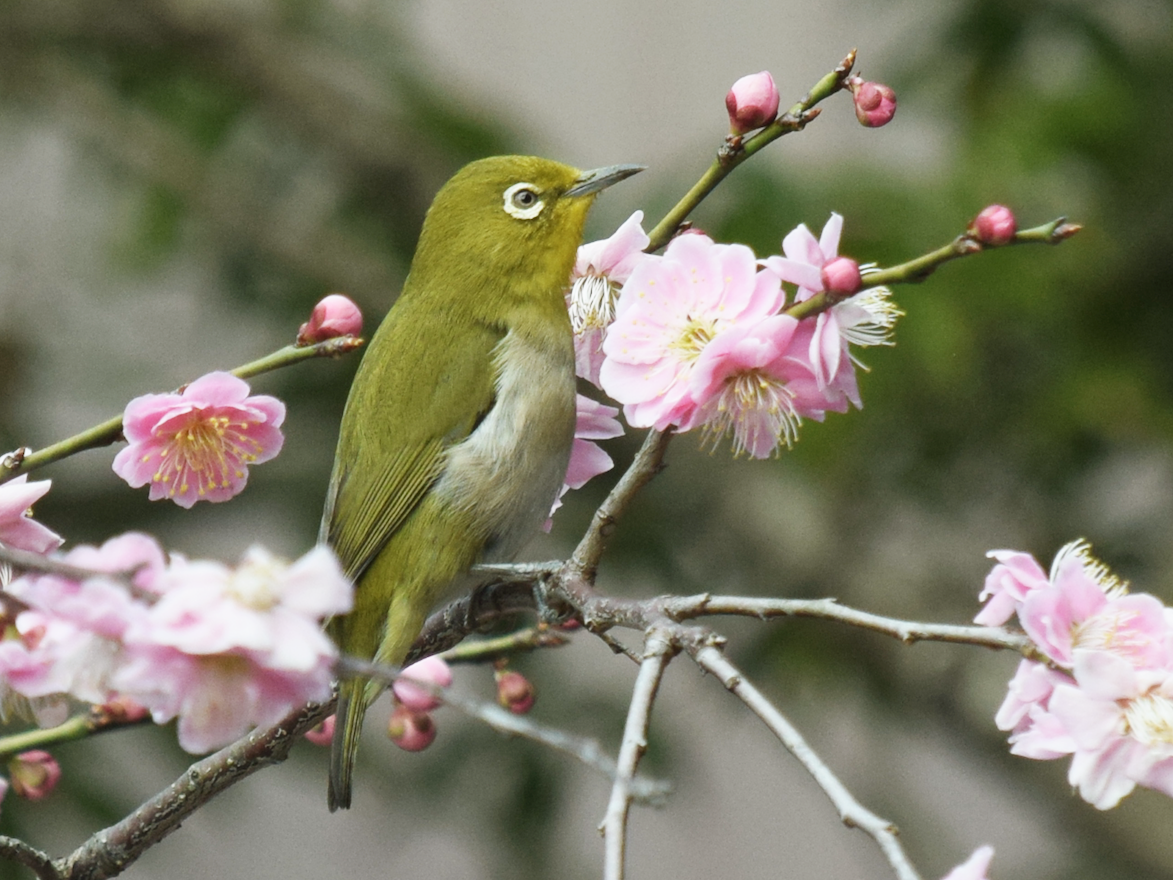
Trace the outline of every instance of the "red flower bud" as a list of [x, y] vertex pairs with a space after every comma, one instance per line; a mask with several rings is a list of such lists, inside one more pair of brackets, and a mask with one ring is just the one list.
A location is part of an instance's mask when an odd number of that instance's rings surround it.
[[1013, 239], [1017, 229], [1015, 216], [1010, 209], [1002, 205], [994, 204], [983, 209], [970, 225], [969, 232], [979, 241], [983, 244], [993, 246], [1005, 245]]
[[499, 705], [516, 714], [526, 714], [532, 707], [535, 700], [535, 690], [531, 682], [519, 672], [509, 670], [495, 672], [498, 693], [497, 698]]
[[436, 738], [436, 728], [431, 715], [426, 712], [416, 712], [401, 704], [397, 704], [390, 718], [388, 728], [388, 736], [397, 746], [407, 751], [420, 751], [428, 747]]
[[305, 738], [313, 744], [319, 746], [329, 746], [332, 742], [336, 720], [336, 716], [332, 714], [316, 726], [304, 734]]
[[776, 117], [779, 105], [779, 94], [771, 75], [766, 70], [756, 74], [745, 76], [735, 82], [726, 97], [726, 105], [730, 120], [732, 134], [740, 135], [770, 124]]
[[393, 691], [400, 703], [416, 712], [427, 712], [439, 706], [441, 701], [428, 686], [445, 688], [451, 685], [453, 678], [451, 670], [446, 661], [437, 656], [430, 656], [404, 669], [392, 685]]
[[823, 289], [835, 297], [843, 298], [853, 295], [861, 288], [861, 276], [858, 264], [852, 259], [845, 257], [838, 257], [823, 266], [821, 273]]
[[9, 762], [10, 783], [14, 793], [29, 800], [38, 801], [48, 796], [56, 786], [61, 776], [61, 770], [57, 761], [47, 752], [40, 750], [31, 750], [19, 754]]
[[896, 97], [894, 92], [889, 86], [878, 83], [865, 81], [857, 76], [849, 78], [847, 84], [853, 95], [856, 116], [859, 122], [866, 127], [880, 127], [891, 121], [896, 111]]
[[358, 307], [348, 298], [341, 294], [330, 294], [317, 303], [313, 310], [309, 321], [300, 327], [297, 341], [298, 345], [307, 345], [342, 336], [358, 336], [362, 329], [362, 314]]

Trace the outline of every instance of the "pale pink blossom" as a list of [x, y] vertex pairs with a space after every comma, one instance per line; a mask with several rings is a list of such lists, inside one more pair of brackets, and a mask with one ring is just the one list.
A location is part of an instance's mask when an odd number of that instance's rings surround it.
[[0, 485], [0, 545], [41, 554], [48, 553], [61, 545], [63, 540], [60, 536], [32, 518], [32, 505], [46, 494], [51, 486], [51, 480], [27, 482], [27, 475], [22, 475]]
[[780, 100], [779, 92], [771, 75], [767, 70], [742, 77], [735, 82], [728, 93], [725, 100], [730, 122], [731, 132], [736, 135], [741, 135], [770, 124], [776, 118]]
[[986, 880], [990, 862], [994, 854], [994, 849], [987, 844], [978, 848], [967, 861], [959, 865], [942, 878], [942, 880]]
[[979, 599], [987, 603], [974, 619], [977, 624], [988, 626], [1000, 626], [1005, 623], [1015, 614], [1030, 591], [1047, 587], [1049, 583], [1048, 576], [1031, 554], [1008, 550], [993, 550], [986, 553], [987, 557], [996, 559], [997, 563], [987, 576]]
[[442, 701], [433, 689], [450, 687], [453, 680], [451, 668], [443, 658], [434, 655], [423, 659], [403, 669], [392, 685], [393, 692], [398, 701], [409, 709], [418, 712], [427, 712], [438, 707]]
[[214, 562], [172, 562], [162, 595], [124, 636], [127, 659], [114, 678], [118, 688], [148, 706], [157, 724], [178, 717], [179, 742], [188, 752], [200, 753], [225, 745], [254, 726], [274, 723], [299, 704], [328, 698], [336, 648], [321, 630], [321, 619], [350, 610], [353, 591], [331, 552], [319, 546], [288, 567], [261, 548], [252, 548], [236, 571]]
[[298, 345], [307, 345], [342, 336], [358, 336], [362, 331], [363, 318], [361, 311], [355, 303], [344, 295], [335, 293], [326, 296], [315, 305], [309, 321], [301, 325], [297, 339]]
[[124, 433], [130, 444], [116, 456], [112, 467], [118, 475], [135, 488], [150, 484], [150, 500], [167, 498], [188, 509], [198, 501], [225, 501], [239, 493], [246, 485], [249, 466], [267, 461], [278, 455], [284, 441], [280, 428], [285, 416], [284, 403], [268, 395], [249, 396], [249, 384], [227, 372], [213, 372], [193, 382], [180, 393], [144, 395], [129, 402], [124, 415]]
[[994, 204], [988, 206], [981, 211], [970, 225], [969, 229], [972, 235], [983, 244], [991, 246], [998, 246], [1008, 244], [1013, 240], [1017, 230], [1016, 218], [1011, 209], [1002, 205]]
[[[614, 438], [624, 435], [623, 427], [617, 419], [618, 410], [580, 394], [576, 398], [576, 429], [565, 481], [551, 509], [551, 516], [562, 506], [562, 499], [569, 490], [582, 488], [588, 481], [612, 468], [614, 463], [610, 456], [594, 441]], [[548, 519], [542, 528], [548, 532], [552, 526], [552, 519]]]
[[784, 299], [778, 278], [773, 272], [758, 272], [753, 252], [744, 246], [716, 244], [703, 234], [683, 235], [673, 240], [662, 257], [649, 256], [639, 262], [622, 291], [615, 320], [608, 330], [603, 348], [606, 358], [600, 371], [600, 384], [611, 397], [623, 404], [628, 424], [661, 430], [689, 419], [698, 404], [690, 395], [690, 376], [704, 349], [724, 330], [736, 324], [752, 324], [777, 313]]
[[636, 211], [607, 239], [584, 244], [579, 247], [567, 300], [574, 337], [577, 375], [599, 386], [599, 369], [604, 359], [602, 348], [606, 329], [614, 319], [619, 292], [640, 260], [647, 256], [643, 253], [650, 240], [642, 227], [643, 211]]

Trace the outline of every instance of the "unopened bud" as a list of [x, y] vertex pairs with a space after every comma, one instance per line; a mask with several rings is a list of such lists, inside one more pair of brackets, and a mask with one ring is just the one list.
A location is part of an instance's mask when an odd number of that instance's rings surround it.
[[738, 135], [744, 134], [767, 125], [775, 119], [779, 106], [779, 93], [769, 72], [763, 71], [756, 74], [745, 76], [735, 82], [725, 98], [732, 133]]
[[857, 76], [853, 76], [847, 82], [848, 89], [852, 90], [856, 115], [859, 122], [866, 127], [880, 127], [891, 121], [896, 111], [896, 97], [894, 91], [889, 86], [864, 80]]
[[416, 712], [401, 704], [397, 704], [391, 716], [388, 727], [388, 736], [397, 746], [407, 751], [420, 751], [428, 747], [436, 738], [436, 728], [431, 715], [426, 712]]
[[317, 303], [313, 310], [309, 321], [300, 327], [297, 341], [298, 345], [307, 345], [342, 336], [358, 336], [362, 329], [362, 314], [358, 307], [347, 297], [341, 294], [330, 294]]
[[1017, 228], [1016, 219], [1012, 211], [1007, 207], [995, 204], [983, 209], [970, 225], [969, 230], [972, 235], [983, 244], [993, 246], [1005, 245], [1014, 239]]
[[526, 714], [532, 707], [535, 700], [535, 689], [531, 682], [522, 674], [511, 670], [500, 670], [495, 673], [497, 688], [497, 698], [499, 705], [515, 714]]
[[392, 689], [399, 702], [415, 712], [427, 712], [439, 706], [441, 701], [428, 686], [442, 688], [450, 686], [453, 679], [451, 669], [443, 659], [437, 656], [430, 656], [409, 666], [403, 670], [393, 684]]
[[132, 723], [145, 720], [149, 715], [148, 709], [130, 697], [123, 695], [117, 695], [99, 706], [95, 707], [95, 713], [115, 723]]
[[310, 730], [305, 732], [304, 736], [311, 743], [318, 746], [329, 746], [332, 742], [336, 720], [336, 716], [332, 714], [326, 718], [316, 726]]
[[49, 753], [42, 750], [30, 750], [17, 755], [9, 762], [9, 772], [11, 787], [14, 793], [21, 797], [35, 801], [45, 798], [54, 790], [61, 776], [61, 770], [59, 764]]
[[858, 263], [852, 259], [845, 257], [838, 257], [823, 266], [821, 273], [823, 288], [829, 294], [838, 298], [844, 298], [855, 294], [861, 288], [861, 276]]

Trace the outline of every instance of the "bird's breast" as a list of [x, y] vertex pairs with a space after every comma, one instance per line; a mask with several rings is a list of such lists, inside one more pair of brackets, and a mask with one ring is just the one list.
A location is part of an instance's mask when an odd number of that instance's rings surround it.
[[576, 414], [573, 346], [569, 334], [535, 337], [510, 330], [494, 350], [495, 396], [493, 405], [472, 433], [449, 450], [444, 471], [434, 490], [444, 499], [470, 512], [486, 534], [484, 561], [507, 561], [531, 538], [549, 515], [553, 501], [564, 480], [573, 439]]

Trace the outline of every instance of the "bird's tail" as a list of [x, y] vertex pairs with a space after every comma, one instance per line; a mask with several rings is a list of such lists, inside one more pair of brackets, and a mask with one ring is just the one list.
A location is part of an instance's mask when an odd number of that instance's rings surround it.
[[350, 678], [340, 682], [331, 752], [328, 787], [328, 805], [331, 812], [341, 809], [348, 809], [351, 804], [351, 781], [364, 717], [369, 702], [366, 698], [367, 681], [356, 678]]

